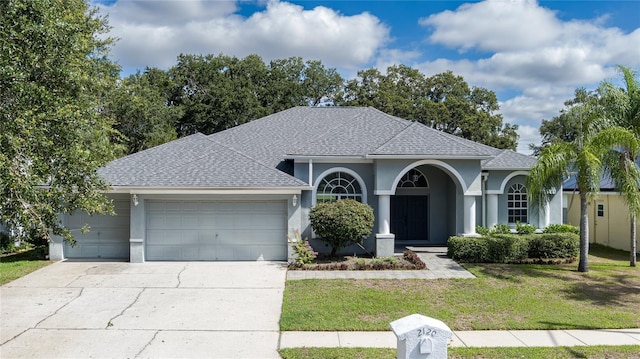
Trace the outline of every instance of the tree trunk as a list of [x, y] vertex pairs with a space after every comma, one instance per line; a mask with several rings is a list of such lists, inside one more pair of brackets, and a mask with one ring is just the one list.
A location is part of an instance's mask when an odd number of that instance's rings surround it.
[[637, 252], [636, 239], [637, 235], [636, 230], [637, 232], [636, 221], [637, 219], [635, 214], [631, 214], [630, 221], [631, 222], [630, 227], [630, 266], [635, 268], [636, 264], [636, 253]]
[[584, 191], [580, 191], [580, 207], [581, 211], [580, 226], [580, 255], [578, 267], [578, 272], [588, 272], [589, 270], [588, 258], [589, 246], [589, 235], [588, 212], [588, 208], [587, 193]]

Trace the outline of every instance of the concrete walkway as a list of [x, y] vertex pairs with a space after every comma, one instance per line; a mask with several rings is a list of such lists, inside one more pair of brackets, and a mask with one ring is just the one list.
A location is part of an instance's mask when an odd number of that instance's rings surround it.
[[[621, 329], [605, 330], [519, 330], [497, 331], [493, 330], [481, 331], [455, 331], [449, 345], [451, 347], [549, 347], [603, 345], [640, 345], [640, 329]], [[334, 332], [280, 332], [280, 348], [311, 347], [328, 347], [347, 348], [360, 347], [383, 348], [397, 348], [396, 336], [391, 331], [385, 332]]]
[[475, 276], [466, 270], [456, 262], [447, 257], [447, 247], [407, 247], [407, 249], [413, 250], [428, 267], [424, 270], [391, 270], [369, 271], [315, 271], [289, 270], [287, 273], [287, 280], [316, 279], [428, 279], [451, 278], [475, 278]]

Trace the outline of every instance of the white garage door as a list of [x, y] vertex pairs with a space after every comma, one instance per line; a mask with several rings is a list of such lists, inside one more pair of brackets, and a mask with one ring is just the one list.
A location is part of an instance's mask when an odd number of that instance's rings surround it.
[[[70, 258], [98, 258], [121, 259], [129, 259], [129, 250], [130, 246], [129, 241], [130, 233], [129, 224], [130, 204], [128, 198], [125, 200], [113, 200], [116, 216], [102, 215], [98, 215], [90, 216], [85, 213], [78, 213], [68, 217], [66, 222], [68, 227], [72, 229], [77, 243], [74, 247], [67, 243], [65, 245], [65, 257]], [[79, 231], [85, 224], [90, 227], [90, 231], [84, 234]]]
[[147, 207], [146, 260], [287, 260], [287, 218], [285, 202], [224, 202], [148, 201]]

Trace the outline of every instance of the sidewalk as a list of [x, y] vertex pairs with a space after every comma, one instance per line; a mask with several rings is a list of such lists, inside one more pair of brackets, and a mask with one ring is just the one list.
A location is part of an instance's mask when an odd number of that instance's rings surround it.
[[[480, 331], [455, 331], [449, 346], [454, 347], [549, 347], [572, 346], [605, 345], [640, 345], [640, 329], [602, 329], [600, 330], [512, 330], [498, 331], [494, 330]], [[396, 338], [393, 332], [304, 332], [280, 332], [280, 349], [300, 347], [327, 347], [346, 348], [361, 347], [384, 348], [397, 348]]]

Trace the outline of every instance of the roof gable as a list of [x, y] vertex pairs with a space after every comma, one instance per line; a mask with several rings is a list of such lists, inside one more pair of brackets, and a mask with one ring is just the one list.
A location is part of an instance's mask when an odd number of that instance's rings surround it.
[[419, 123], [413, 122], [402, 131], [397, 134], [391, 139], [381, 146], [374, 150], [371, 154], [379, 156], [388, 155], [427, 156], [433, 156], [474, 157], [487, 157], [495, 155], [498, 150], [490, 147], [449, 134], [434, 129]]
[[410, 121], [391, 116], [372, 108], [354, 108], [353, 116], [341, 122], [333, 128], [325, 130], [323, 135], [316, 138], [301, 147], [289, 151], [288, 155], [311, 156], [366, 156], [380, 146], [411, 125]]

